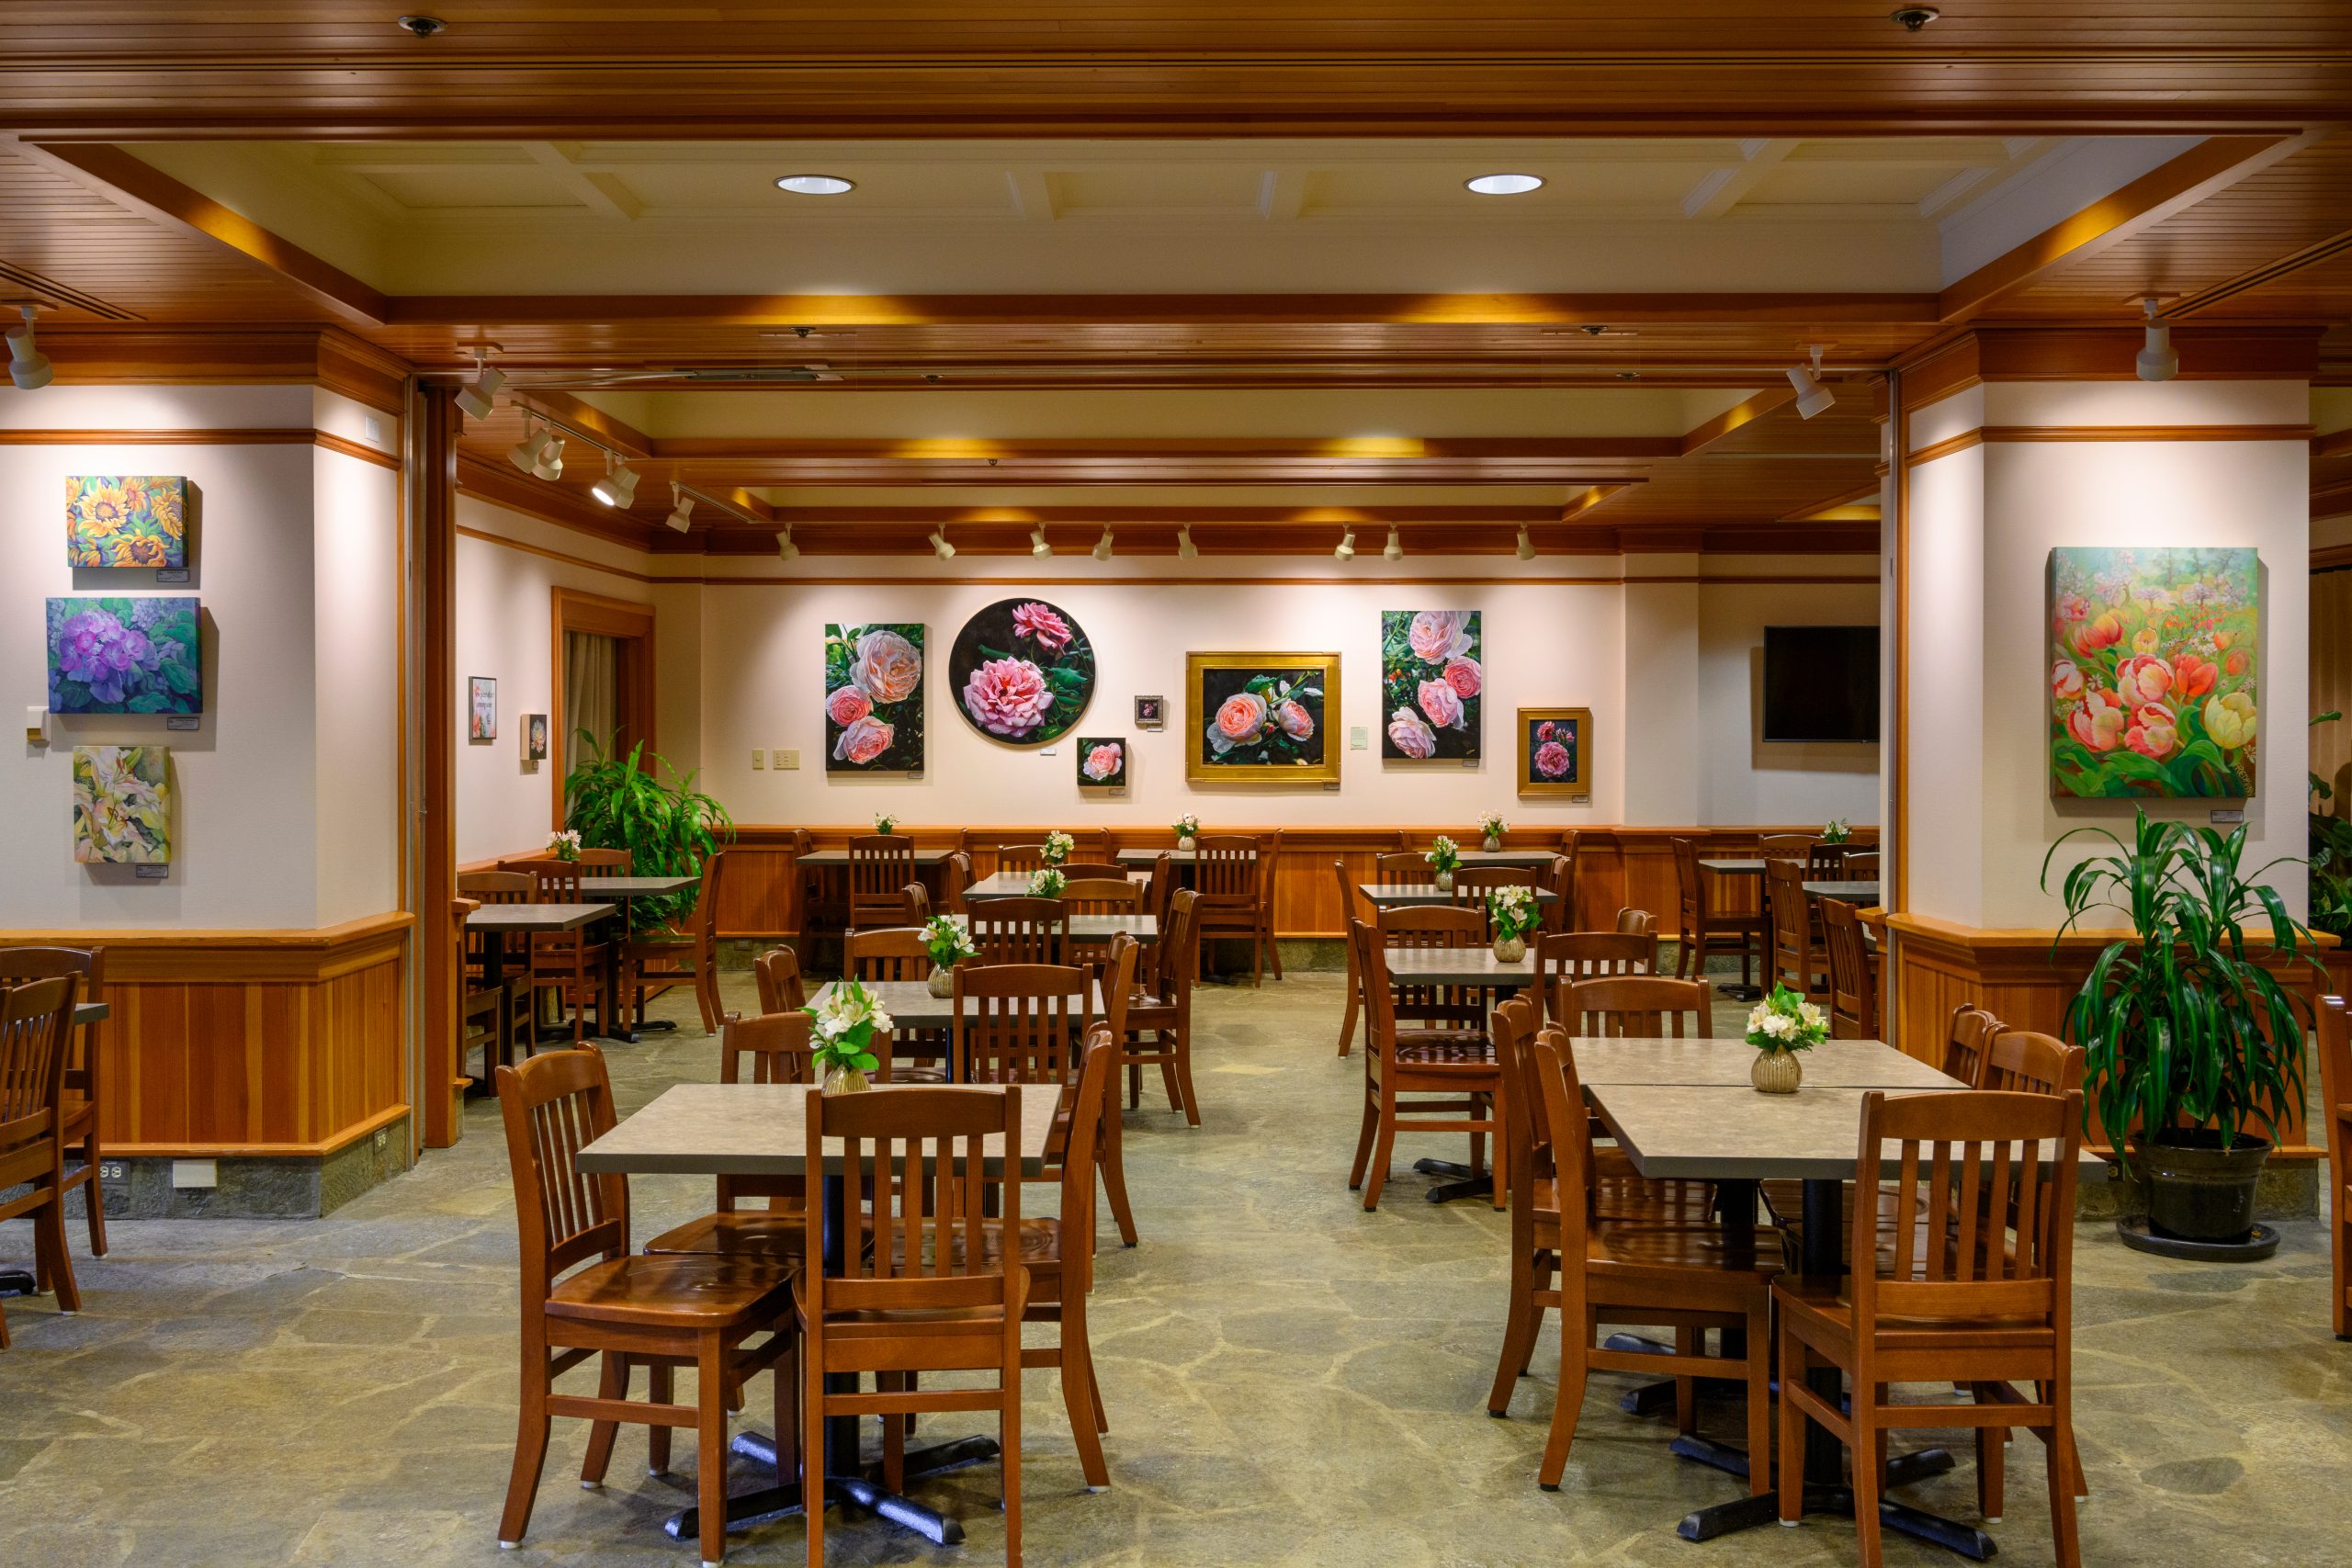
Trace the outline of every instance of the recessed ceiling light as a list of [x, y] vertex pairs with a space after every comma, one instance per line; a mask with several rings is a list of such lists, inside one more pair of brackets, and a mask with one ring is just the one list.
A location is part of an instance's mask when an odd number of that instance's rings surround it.
[[778, 188], [795, 194], [828, 196], [847, 193], [854, 188], [854, 182], [842, 176], [824, 175], [792, 175], [779, 177], [774, 182]]
[[1471, 178], [1465, 182], [1466, 187], [1475, 194], [1500, 196], [1522, 194], [1537, 190], [1546, 182], [1540, 176], [1525, 174], [1503, 173], [1487, 175]]

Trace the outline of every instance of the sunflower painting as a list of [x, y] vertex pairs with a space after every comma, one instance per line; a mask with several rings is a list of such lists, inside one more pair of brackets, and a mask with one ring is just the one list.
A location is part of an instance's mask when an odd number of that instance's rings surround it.
[[171, 861], [169, 749], [162, 746], [75, 746], [73, 760], [74, 806], [73, 837], [74, 859], [81, 863], [165, 864]]
[[69, 476], [66, 479], [69, 565], [73, 567], [181, 569], [187, 567], [186, 479], [175, 476]]

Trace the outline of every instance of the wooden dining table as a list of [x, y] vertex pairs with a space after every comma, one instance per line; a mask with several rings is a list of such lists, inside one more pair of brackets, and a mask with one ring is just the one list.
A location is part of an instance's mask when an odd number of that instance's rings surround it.
[[[956, 1016], [953, 998], [934, 997], [922, 981], [865, 981], [860, 983], [891, 1018], [896, 1028], [924, 1031], [948, 1030]], [[1096, 1020], [1103, 1016], [1103, 998], [1099, 976], [1089, 980], [1086, 1017]], [[811, 1010], [820, 1007], [842, 987], [842, 981], [828, 981], [808, 999]], [[978, 998], [966, 997], [963, 1015], [967, 1019], [978, 1017], [980, 1011]]]
[[[700, 877], [683, 875], [582, 875], [579, 889], [584, 900], [614, 902], [621, 928], [616, 934], [616, 942], [626, 942], [633, 928], [629, 906], [636, 899], [673, 895], [698, 886]], [[634, 1043], [644, 1031], [674, 1032], [675, 1021], [634, 1018], [624, 1021], [613, 1038]]]
[[[1000, 872], [977, 879], [962, 891], [967, 900], [985, 900], [1032, 897], [1030, 886], [1031, 872]], [[1127, 881], [1140, 887], [1141, 882], [1130, 876]]]
[[[848, 1174], [845, 1146], [831, 1142], [812, 1159], [806, 1139], [806, 1084], [676, 1084], [579, 1152], [578, 1168], [594, 1173], [769, 1177], [808, 1176], [813, 1165], [827, 1187], [823, 1213], [829, 1216], [840, 1211], [840, 1185]], [[863, 1461], [858, 1417], [828, 1418], [822, 1442], [827, 1494], [943, 1545], [959, 1544], [965, 1537], [960, 1522], [883, 1487], [879, 1467]], [[983, 1140], [983, 1163], [992, 1172], [1015, 1156], [1024, 1177], [1043, 1175], [1058, 1100], [1050, 1092], [1023, 1092], [1018, 1151], [1009, 1157], [1001, 1134]], [[974, 1436], [904, 1454], [904, 1474], [911, 1479], [998, 1457], [994, 1438]], [[798, 1484], [772, 1485], [728, 1499], [729, 1527], [743, 1528], [797, 1511], [804, 1506]], [[775, 1463], [775, 1442], [770, 1434], [743, 1430], [733, 1438], [732, 1451], [767, 1467]], [[698, 1509], [690, 1506], [666, 1520], [664, 1529], [673, 1540], [694, 1540], [699, 1536]], [[842, 1239], [829, 1225], [823, 1238], [824, 1265], [837, 1271], [842, 1265]], [[854, 1392], [856, 1374], [831, 1374], [827, 1385], [831, 1392]], [[877, 1085], [863, 1092], [885, 1095], [904, 1090]], [[973, 1092], [1003, 1092], [998, 1086], [975, 1086]], [[860, 1168], [870, 1168], [870, 1151]]]
[[[484, 933], [482, 987], [492, 990], [503, 985], [509, 959], [508, 942], [518, 934], [526, 941], [535, 934], [577, 931], [616, 914], [618, 907], [613, 903], [580, 901], [481, 905], [466, 917], [467, 930]], [[607, 964], [599, 1008], [600, 1021], [607, 1031], [615, 1028], [618, 991], [616, 965]], [[470, 1080], [479, 1087], [488, 1089], [486, 1064], [484, 1080]]]
[[[1357, 885], [1359, 892], [1371, 902], [1382, 908], [1450, 905], [1457, 901], [1454, 889], [1440, 889], [1432, 883], [1368, 883]], [[1532, 889], [1540, 906], [1555, 902], [1557, 896], [1547, 888]]]
[[1809, 880], [1803, 883], [1803, 889], [1810, 897], [1864, 906], [1878, 904], [1881, 894], [1881, 882], [1876, 879]]
[[[1671, 1043], [1577, 1038], [1570, 1042], [1585, 1098], [1641, 1176], [1712, 1180], [1726, 1230], [1753, 1225], [1760, 1181], [1794, 1179], [1803, 1182], [1803, 1274], [1834, 1280], [1844, 1272], [1847, 1225], [1842, 1188], [1855, 1175], [1863, 1094], [1874, 1090], [1892, 1094], [1968, 1089], [1967, 1085], [1879, 1041], [1829, 1041], [1804, 1054], [1805, 1083], [1792, 1095], [1759, 1094], [1746, 1081], [1755, 1049], [1738, 1039]], [[1995, 1554], [1994, 1540], [1975, 1528], [1886, 1498], [1879, 1510], [1883, 1526], [1980, 1561]], [[1804, 1463], [1807, 1512], [1852, 1515], [1853, 1495], [1844, 1483], [1842, 1450], [1835, 1437], [1809, 1423]], [[1696, 1510], [1677, 1525], [1682, 1539], [1703, 1541], [1777, 1519], [1777, 1499], [1769, 1493]], [[1683, 1436], [1670, 1445], [1676, 1455], [1745, 1477], [1757, 1457], [1702, 1437]], [[1948, 1450], [1931, 1449], [1890, 1459], [1885, 1482], [1891, 1488], [1947, 1472], [1955, 1464]], [[1811, 1374], [1812, 1385], [1834, 1408], [1839, 1398], [1838, 1371], [1823, 1368]], [[1899, 1174], [1899, 1150], [1890, 1149], [1883, 1174]]]

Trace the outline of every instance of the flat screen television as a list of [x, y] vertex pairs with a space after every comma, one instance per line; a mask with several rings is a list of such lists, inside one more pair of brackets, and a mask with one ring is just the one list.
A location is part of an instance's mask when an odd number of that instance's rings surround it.
[[1876, 626], [1766, 626], [1764, 633], [1762, 739], [1768, 742], [1877, 742], [1880, 739], [1880, 634]]

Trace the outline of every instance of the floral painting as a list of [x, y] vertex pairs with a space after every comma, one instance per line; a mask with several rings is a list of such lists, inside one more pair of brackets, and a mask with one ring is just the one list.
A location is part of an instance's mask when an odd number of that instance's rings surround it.
[[949, 677], [959, 712], [975, 729], [989, 738], [1016, 745], [1035, 746], [1053, 741], [1070, 729], [1085, 709], [1096, 682], [1096, 659], [1090, 641], [1072, 615], [1055, 606], [1036, 600], [1013, 599], [995, 603], [972, 616], [958, 634], [951, 649]]
[[1127, 784], [1127, 746], [1125, 737], [1080, 738], [1076, 742], [1079, 783], [1082, 789], [1122, 789]]
[[2256, 790], [2259, 611], [2258, 560], [2254, 548], [2061, 548], [2051, 552], [2048, 669], [2052, 793], [2057, 797], [2248, 797]]
[[73, 567], [180, 569], [186, 567], [186, 479], [180, 477], [70, 476], [65, 479], [69, 565]]
[[1557, 795], [1589, 795], [1592, 716], [1589, 708], [1523, 708], [1517, 710], [1518, 752], [1517, 793], [1522, 796]]
[[491, 741], [497, 738], [497, 682], [495, 678], [470, 677], [469, 682], [469, 738], [470, 741]]
[[924, 768], [924, 626], [918, 623], [826, 625], [825, 628], [825, 714], [827, 773], [914, 773]]
[[1427, 610], [1382, 612], [1383, 759], [1462, 761], [1481, 756], [1483, 683], [1481, 614], [1476, 611]]
[[87, 863], [164, 864], [171, 861], [169, 750], [162, 746], [75, 746], [73, 757], [74, 801], [73, 843], [75, 862]]
[[1329, 720], [1339, 712], [1337, 654], [1188, 654], [1188, 727], [1192, 732], [1188, 776], [1197, 780], [1296, 782], [1337, 781], [1340, 752], [1329, 734]]
[[50, 598], [46, 605], [50, 711], [59, 713], [195, 714], [202, 712], [199, 601], [192, 596]]

